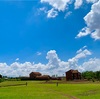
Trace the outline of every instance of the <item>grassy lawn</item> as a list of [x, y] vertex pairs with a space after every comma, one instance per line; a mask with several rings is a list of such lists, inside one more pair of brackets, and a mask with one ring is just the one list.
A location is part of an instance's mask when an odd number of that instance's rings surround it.
[[[58, 84], [58, 85], [57, 87], [55, 82], [53, 83], [48, 83], [36, 81], [27, 81], [28, 85], [16, 86], [0, 87], [0, 99], [100, 99], [100, 84], [95, 82], [96, 83], [62, 83]], [[11, 85], [20, 84], [24, 84], [27, 82], [23, 81], [8, 81], [0, 83], [0, 86]]]

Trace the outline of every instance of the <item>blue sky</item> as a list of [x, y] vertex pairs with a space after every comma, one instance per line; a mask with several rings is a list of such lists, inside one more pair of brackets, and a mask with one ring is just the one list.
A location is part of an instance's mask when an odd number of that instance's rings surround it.
[[56, 74], [60, 75], [64, 74], [64, 72], [70, 69], [78, 69], [79, 71], [94, 70], [100, 70], [100, 56], [99, 52], [100, 48], [100, 11], [99, 13], [100, 7], [100, 0], [84, 0], [86, 1], [80, 0], [58, 0], [60, 1], [54, 0], [34, 0], [28, 1], [24, 0], [14, 1], [10, 1], [4, 0], [6, 1], [0, 1], [0, 68], [1, 68], [0, 72], [2, 75], [13, 76], [20, 76], [18, 75], [24, 76], [28, 75], [31, 71], [38, 71], [43, 73], [44, 74]]

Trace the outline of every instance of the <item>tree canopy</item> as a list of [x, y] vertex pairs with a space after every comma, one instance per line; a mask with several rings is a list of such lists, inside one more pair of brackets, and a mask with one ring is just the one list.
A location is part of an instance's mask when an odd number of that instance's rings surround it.
[[2, 78], [2, 75], [0, 73], [0, 78]]
[[94, 71], [96, 72], [91, 71], [87, 71], [82, 73], [82, 78], [90, 80], [91, 79], [95, 79], [100, 80], [100, 71]]

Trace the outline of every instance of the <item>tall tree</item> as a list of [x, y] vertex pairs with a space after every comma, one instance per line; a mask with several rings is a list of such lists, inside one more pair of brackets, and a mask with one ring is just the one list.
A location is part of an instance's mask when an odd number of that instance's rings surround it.
[[100, 80], [100, 71], [96, 71], [95, 73], [97, 81], [98, 80]]
[[82, 77], [89, 80], [92, 79], [96, 78], [95, 77], [95, 73], [92, 71], [87, 71], [82, 73]]
[[2, 75], [0, 73], [0, 78], [2, 78]]

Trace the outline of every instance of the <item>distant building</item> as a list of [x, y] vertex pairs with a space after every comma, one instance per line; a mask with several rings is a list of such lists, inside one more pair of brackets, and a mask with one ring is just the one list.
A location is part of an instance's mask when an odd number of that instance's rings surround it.
[[66, 80], [70, 80], [81, 79], [81, 73], [77, 71], [79, 70], [72, 70], [72, 69], [66, 72]]
[[36, 79], [37, 76], [41, 76], [42, 74], [38, 72], [31, 72], [29, 75], [31, 80], [32, 79]]
[[36, 76], [36, 79], [39, 80], [50, 80], [50, 76], [48, 75], [43, 75], [41, 76]]
[[48, 75], [43, 75], [39, 72], [32, 72], [28, 75], [30, 76], [29, 79], [32, 80], [50, 80], [50, 76]]

